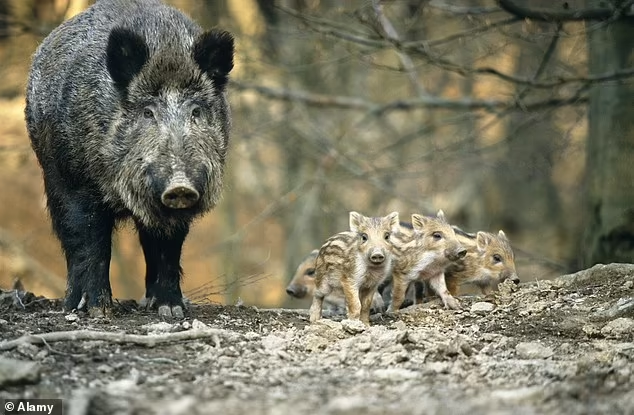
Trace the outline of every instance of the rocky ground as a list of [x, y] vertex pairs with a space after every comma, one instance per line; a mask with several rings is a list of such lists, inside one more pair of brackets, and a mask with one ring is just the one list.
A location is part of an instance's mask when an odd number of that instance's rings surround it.
[[60, 303], [13, 291], [0, 294], [0, 398], [35, 397], [64, 398], [66, 414], [466, 414], [633, 414], [634, 408], [634, 265], [602, 265], [554, 280], [503, 286], [493, 298], [461, 297], [464, 311], [443, 310], [436, 301], [408, 308], [396, 316], [374, 315], [372, 326], [367, 329], [337, 315], [309, 326], [305, 310], [268, 310], [245, 306], [192, 305], [188, 318], [180, 322], [161, 322], [156, 315], [137, 310], [133, 302], [119, 302], [113, 319], [90, 319], [86, 315], [62, 313]]

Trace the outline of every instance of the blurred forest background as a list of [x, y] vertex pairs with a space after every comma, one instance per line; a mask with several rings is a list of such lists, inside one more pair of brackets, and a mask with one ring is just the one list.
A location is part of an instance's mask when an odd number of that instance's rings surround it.
[[[220, 26], [235, 33], [237, 49], [230, 94], [234, 117], [231, 154], [224, 197], [219, 207], [194, 226], [183, 251], [184, 291], [195, 300], [275, 306], [298, 306], [283, 291], [300, 259], [332, 234], [347, 228], [349, 210], [377, 216], [397, 209], [405, 221], [414, 213], [432, 214], [443, 208], [450, 221], [468, 231], [504, 229], [514, 246], [519, 277], [524, 281], [551, 277], [600, 263], [634, 261], [634, 24], [633, 1], [481, 0], [232, 0], [216, 1], [168, 0], [206, 27]], [[64, 296], [66, 267], [47, 215], [41, 175], [26, 134], [23, 115], [25, 83], [31, 56], [38, 43], [58, 24], [89, 6], [89, 0], [0, 0], [0, 287], [9, 288], [17, 277], [28, 290], [51, 298]], [[114, 235], [111, 280], [116, 298], [141, 298], [145, 263], [131, 226], [124, 226]]]

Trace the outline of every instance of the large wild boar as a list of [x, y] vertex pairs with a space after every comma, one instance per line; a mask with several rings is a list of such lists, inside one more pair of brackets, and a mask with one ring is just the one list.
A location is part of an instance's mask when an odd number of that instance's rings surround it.
[[233, 38], [228, 32], [217, 30], [205, 31], [182, 13], [155, 0], [97, 0], [93, 6], [56, 28], [38, 48], [34, 56], [27, 86], [26, 121], [32, 145], [41, 166], [53, 229], [60, 240], [67, 262], [66, 310], [85, 308], [96, 317], [111, 312], [112, 298], [109, 276], [112, 230], [119, 220], [131, 217], [138, 231], [146, 262], [146, 297], [162, 316], [182, 317], [184, 308], [180, 284], [182, 271], [180, 266], [181, 250], [193, 219], [212, 209], [216, 205], [221, 192], [231, 124], [230, 110], [226, 95], [227, 76], [233, 67]]

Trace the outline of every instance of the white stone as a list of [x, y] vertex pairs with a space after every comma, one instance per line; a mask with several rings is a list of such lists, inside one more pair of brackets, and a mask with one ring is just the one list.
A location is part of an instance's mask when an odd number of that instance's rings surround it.
[[537, 342], [523, 342], [516, 345], [515, 350], [518, 356], [519, 357], [525, 359], [545, 359], [551, 357], [554, 353], [552, 349]]
[[489, 302], [477, 302], [472, 305], [470, 309], [471, 313], [480, 314], [485, 314], [490, 312], [495, 309], [495, 305]]

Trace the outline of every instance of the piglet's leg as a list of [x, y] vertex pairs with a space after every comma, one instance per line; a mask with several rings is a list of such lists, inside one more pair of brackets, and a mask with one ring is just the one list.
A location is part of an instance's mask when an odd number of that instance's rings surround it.
[[395, 276], [393, 279], [393, 284], [392, 299], [390, 304], [388, 308], [388, 312], [395, 312], [399, 310], [404, 300], [405, 295], [407, 288], [408, 283], [401, 278]]
[[441, 272], [428, 279], [429, 284], [432, 288], [442, 300], [445, 307], [451, 309], [458, 310], [461, 308], [459, 303], [451, 294], [446, 286], [445, 277], [444, 273]]
[[324, 297], [321, 293], [315, 292], [311, 306], [309, 312], [309, 319], [311, 323], [313, 323], [320, 319], [322, 315], [322, 312]]
[[369, 325], [369, 319], [374, 297], [375, 289], [369, 290], [361, 290], [360, 295], [361, 308], [360, 319], [364, 324]]
[[357, 288], [350, 284], [344, 284], [342, 288], [343, 288], [344, 295], [346, 302], [347, 314], [347, 318], [353, 320], [359, 320], [361, 312], [361, 302], [359, 296], [359, 292]]

